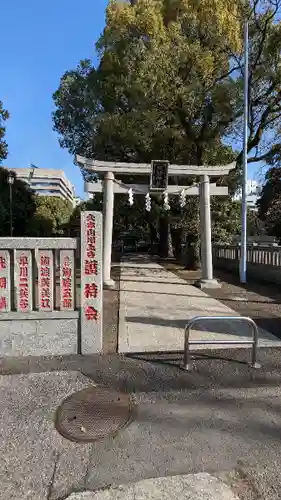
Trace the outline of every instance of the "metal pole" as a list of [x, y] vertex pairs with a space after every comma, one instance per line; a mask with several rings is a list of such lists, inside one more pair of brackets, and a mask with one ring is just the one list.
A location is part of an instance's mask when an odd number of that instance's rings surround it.
[[13, 234], [13, 208], [12, 204], [13, 200], [12, 193], [12, 182], [10, 182], [9, 185], [9, 196], [10, 214], [10, 235], [12, 238]]
[[247, 169], [248, 127], [248, 98], [249, 92], [248, 85], [249, 81], [248, 77], [249, 63], [249, 47], [248, 24], [248, 20], [245, 20], [244, 29], [244, 119], [243, 142], [243, 156], [242, 179], [242, 199], [241, 222], [241, 247], [240, 270], [240, 283], [246, 283], [247, 279]]
[[185, 331], [184, 336], [185, 334], [184, 343], [184, 357], [183, 366], [182, 368], [187, 371], [191, 371], [192, 369], [192, 365], [190, 351], [190, 342], [189, 337], [190, 339], [190, 332], [193, 321], [189, 321], [185, 327]]
[[260, 369], [260, 365], [257, 361], [257, 354], [258, 346], [259, 334], [257, 325], [253, 320], [252, 324], [253, 332], [253, 338], [252, 357], [252, 368], [258, 369], [259, 367]]

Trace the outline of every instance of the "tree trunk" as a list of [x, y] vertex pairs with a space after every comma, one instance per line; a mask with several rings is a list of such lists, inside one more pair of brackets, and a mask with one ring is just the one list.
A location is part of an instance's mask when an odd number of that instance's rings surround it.
[[174, 255], [177, 260], [180, 261], [182, 256], [182, 232], [183, 234], [182, 228], [176, 228], [178, 229], [174, 229], [171, 234], [172, 234], [173, 245], [174, 251]]
[[165, 258], [172, 256], [173, 258], [173, 251], [171, 237], [170, 225], [168, 220], [168, 216], [164, 216], [166, 217], [160, 217], [159, 222], [159, 253], [160, 257]]
[[201, 241], [200, 236], [200, 222], [199, 205], [199, 201], [197, 200], [192, 213], [192, 223], [191, 228], [195, 228], [189, 230], [185, 237], [185, 244], [183, 261], [186, 269], [195, 270], [200, 269], [201, 265], [200, 250]]
[[200, 246], [198, 243], [198, 239], [194, 241], [187, 241], [185, 247], [185, 253], [184, 264], [186, 269], [189, 270], [197, 270], [201, 268], [200, 251]]
[[157, 251], [157, 247], [158, 239], [157, 230], [152, 222], [149, 222], [149, 226], [150, 242], [150, 252], [152, 255], [156, 253]]
[[171, 231], [171, 227], [170, 223], [168, 223], [167, 232], [167, 242], [168, 258], [173, 258], [174, 256], [173, 245]]
[[[198, 198], [196, 205], [196, 213], [195, 217], [196, 219], [196, 224], [197, 230], [195, 236], [195, 240], [192, 245], [193, 249], [193, 265], [192, 269], [196, 270], [201, 269], [201, 240], [200, 217], [200, 198]], [[199, 166], [203, 164], [203, 148], [202, 144], [197, 144], [197, 165]]]

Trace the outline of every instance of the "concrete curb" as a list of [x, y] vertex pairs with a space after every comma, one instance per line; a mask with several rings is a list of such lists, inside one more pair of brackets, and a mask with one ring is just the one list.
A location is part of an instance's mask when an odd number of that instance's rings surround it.
[[165, 500], [238, 500], [238, 497], [234, 494], [230, 488], [219, 479], [206, 473], [201, 473], [145, 480], [129, 485], [122, 485], [118, 487], [101, 490], [94, 492], [75, 493], [69, 496], [67, 500]]

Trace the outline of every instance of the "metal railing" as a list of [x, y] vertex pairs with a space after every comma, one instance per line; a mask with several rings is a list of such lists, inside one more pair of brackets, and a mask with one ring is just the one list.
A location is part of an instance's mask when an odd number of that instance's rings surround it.
[[[262, 366], [257, 362], [258, 336], [258, 328], [256, 324], [252, 319], [248, 317], [234, 316], [198, 316], [193, 318], [189, 321], [185, 327], [185, 334], [184, 357], [182, 368], [187, 371], [191, 371], [193, 367], [191, 359], [190, 345], [224, 345], [226, 346], [231, 345], [252, 345], [252, 357], [250, 365], [253, 369], [257, 369]], [[197, 323], [203, 321], [226, 321], [230, 320], [237, 321], [243, 321], [247, 323], [252, 327], [253, 333], [253, 338], [249, 340], [190, 340], [190, 332], [193, 326]]]

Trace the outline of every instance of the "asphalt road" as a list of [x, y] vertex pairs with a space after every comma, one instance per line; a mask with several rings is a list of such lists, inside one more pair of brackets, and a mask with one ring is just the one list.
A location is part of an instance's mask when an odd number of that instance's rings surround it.
[[[197, 361], [197, 369], [192, 375], [180, 372], [177, 366], [173, 367], [165, 361], [152, 363], [123, 360], [123, 369], [116, 373], [122, 388], [134, 392], [133, 399], [135, 406], [134, 421], [114, 438], [107, 439], [93, 446], [87, 481], [87, 488], [91, 489], [136, 481], [147, 478], [190, 473], [207, 472], [225, 476], [229, 482], [233, 481], [243, 500], [250, 499], [276, 500], [280, 498], [281, 482], [279, 471], [281, 463], [280, 454], [281, 435], [280, 428], [281, 403], [280, 382], [280, 352], [269, 351], [259, 354], [264, 367], [256, 376], [254, 381], [246, 365], [242, 363], [230, 363], [225, 361], [204, 359]], [[233, 355], [242, 361], [247, 359], [249, 352], [238, 351]], [[218, 353], [227, 357], [229, 352]], [[115, 369], [111, 365], [111, 373]], [[97, 380], [93, 372], [92, 376]]]

